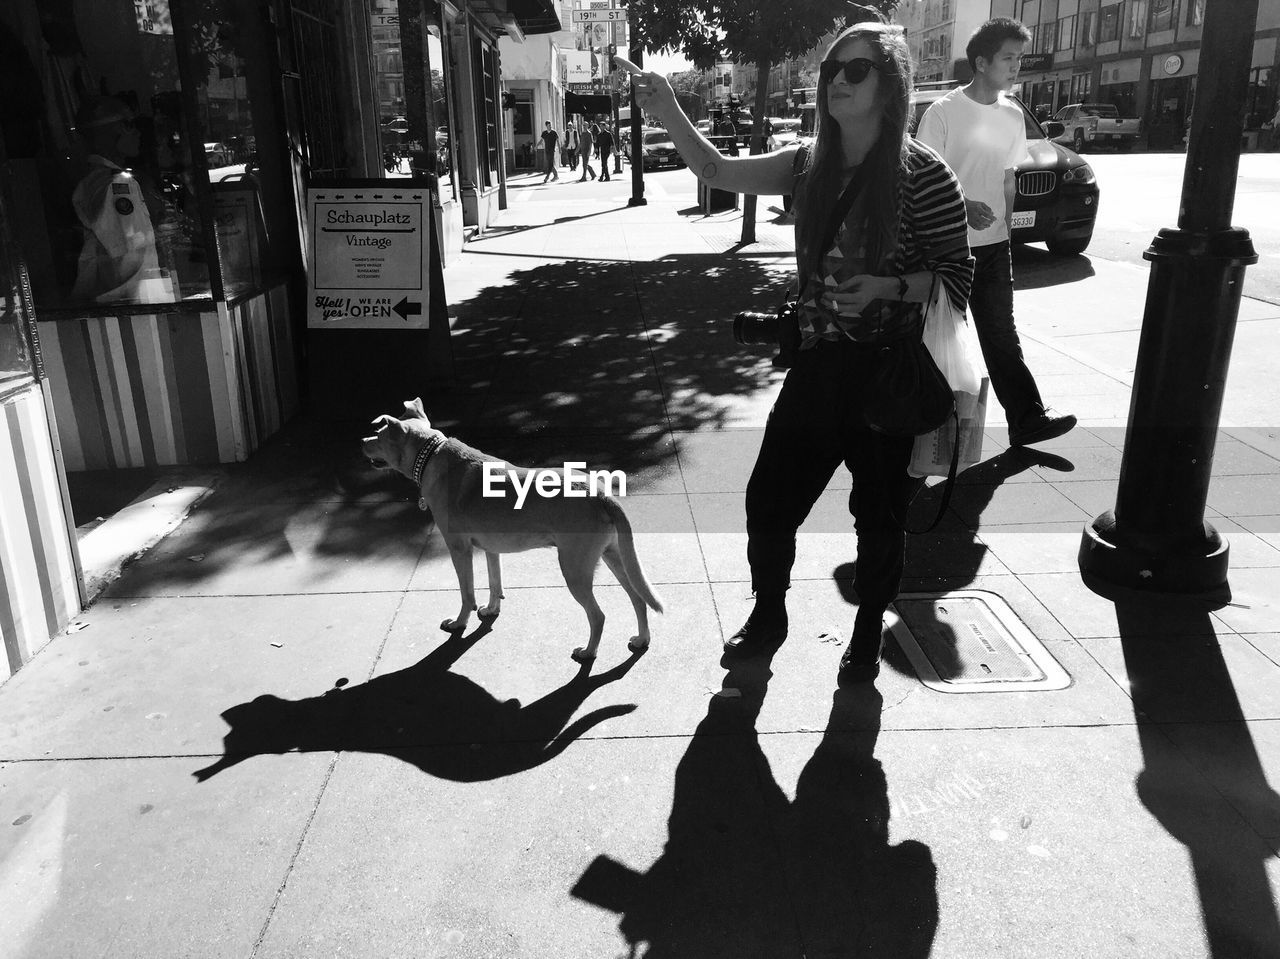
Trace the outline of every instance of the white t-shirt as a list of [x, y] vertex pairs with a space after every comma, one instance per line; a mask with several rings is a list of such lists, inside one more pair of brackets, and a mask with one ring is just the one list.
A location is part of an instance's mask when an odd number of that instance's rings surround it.
[[938, 152], [958, 178], [966, 199], [985, 202], [995, 214], [995, 222], [985, 230], [968, 229], [970, 247], [984, 246], [1008, 240], [1004, 186], [1005, 173], [1028, 157], [1024, 119], [1020, 108], [1002, 94], [990, 105], [980, 104], [968, 96], [962, 88], [957, 88], [929, 106], [920, 121], [915, 137]]

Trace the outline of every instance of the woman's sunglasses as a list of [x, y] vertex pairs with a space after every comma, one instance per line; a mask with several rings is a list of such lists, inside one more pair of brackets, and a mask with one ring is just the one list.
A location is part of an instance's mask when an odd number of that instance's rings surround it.
[[858, 84], [864, 81], [872, 68], [882, 73], [892, 72], [886, 66], [865, 58], [856, 58], [845, 62], [833, 60], [825, 60], [820, 63], [819, 70], [820, 79], [825, 83], [829, 84], [842, 72], [846, 81], [851, 84]]

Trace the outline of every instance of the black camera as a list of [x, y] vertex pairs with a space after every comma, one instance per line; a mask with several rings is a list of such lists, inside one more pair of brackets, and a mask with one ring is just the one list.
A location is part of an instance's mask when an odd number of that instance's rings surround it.
[[800, 340], [797, 306], [793, 303], [784, 303], [775, 314], [749, 311], [740, 312], [733, 318], [733, 335], [735, 342], [744, 345], [772, 345], [778, 347], [778, 353], [772, 360], [772, 365], [779, 369], [789, 369], [792, 365]]

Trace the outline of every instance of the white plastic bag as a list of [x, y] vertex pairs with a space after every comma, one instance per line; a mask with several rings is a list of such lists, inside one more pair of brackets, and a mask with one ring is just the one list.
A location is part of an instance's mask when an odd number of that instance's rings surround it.
[[940, 370], [954, 391], [975, 394], [979, 392], [981, 380], [986, 371], [976, 339], [964, 312], [955, 309], [942, 281], [935, 279], [930, 302], [926, 308], [922, 339]]
[[[954, 308], [942, 282], [935, 280], [933, 292], [926, 313], [922, 339], [954, 392], [959, 429], [959, 451], [957, 473], [981, 461], [989, 383], [976, 335], [964, 314]], [[908, 471], [914, 477], [949, 475], [957, 439], [957, 419], [948, 418], [940, 427], [916, 438]]]

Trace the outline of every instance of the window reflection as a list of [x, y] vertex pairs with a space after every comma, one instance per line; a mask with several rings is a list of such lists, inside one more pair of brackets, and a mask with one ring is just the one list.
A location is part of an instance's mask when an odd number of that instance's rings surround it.
[[19, 236], [29, 268], [37, 306], [79, 306], [93, 304], [160, 304], [210, 296], [209, 269], [195, 197], [185, 183], [187, 151], [183, 148], [177, 51], [168, 4], [161, 0], [8, 0], [0, 6], [0, 33], [8, 67], [21, 91], [21, 100], [11, 100], [6, 89], [6, 112], [23, 115], [21, 132], [6, 124], [5, 147], [16, 196], [14, 218], [25, 225]]
[[199, 79], [195, 85], [196, 117], [202, 161], [212, 192], [212, 215], [224, 293], [231, 298], [258, 289], [275, 270], [261, 199], [261, 166], [247, 59], [253, 39], [247, 32], [253, 29], [255, 13], [240, 0], [205, 0], [191, 6], [191, 73]]

